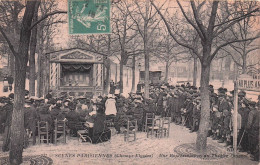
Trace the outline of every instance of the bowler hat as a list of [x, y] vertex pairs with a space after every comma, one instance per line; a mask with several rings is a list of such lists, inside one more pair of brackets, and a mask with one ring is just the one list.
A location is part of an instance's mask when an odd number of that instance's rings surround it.
[[14, 99], [14, 93], [10, 93], [8, 97], [12, 99]]
[[244, 91], [240, 91], [238, 94], [239, 97], [245, 97], [246, 96], [246, 92]]
[[252, 101], [250, 101], [249, 104], [250, 106], [255, 107], [256, 106], [256, 102]]

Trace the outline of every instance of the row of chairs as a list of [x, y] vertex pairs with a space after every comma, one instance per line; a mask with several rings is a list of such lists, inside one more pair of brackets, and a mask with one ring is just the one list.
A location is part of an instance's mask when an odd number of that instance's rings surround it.
[[[154, 113], [146, 113], [146, 117], [143, 129], [143, 131], [147, 133], [147, 138], [150, 136], [154, 136], [158, 138], [165, 137], [169, 137], [170, 124], [171, 118], [169, 117], [163, 117], [163, 118], [154, 116]], [[52, 136], [49, 130], [49, 126], [47, 122], [42, 121], [37, 123], [38, 127], [38, 133], [39, 141], [40, 143], [45, 142], [50, 143], [52, 139]], [[134, 142], [136, 139], [136, 133], [138, 130], [137, 120], [130, 120], [128, 117], [127, 126], [127, 127], [124, 132], [124, 141], [125, 141], [129, 142], [132, 137]], [[66, 143], [66, 122], [62, 120], [62, 121], [55, 120], [54, 125], [54, 144], [57, 144], [58, 139], [58, 135], [62, 136], [63, 138], [62, 139], [63, 143]], [[79, 128], [77, 129], [77, 135], [79, 136], [79, 140], [83, 142], [92, 142], [91, 138], [88, 135], [88, 130], [84, 129], [83, 124], [81, 123], [75, 123], [75, 127]], [[106, 121], [105, 124], [107, 126], [103, 127], [106, 128], [110, 126], [112, 122], [110, 121]], [[102, 138], [102, 135], [107, 133], [105, 129], [101, 134], [98, 140], [102, 141], [101, 136]]]
[[[171, 118], [169, 117], [163, 117], [163, 118], [155, 116], [155, 114], [153, 113], [146, 113], [146, 117], [145, 122], [143, 127], [143, 131], [147, 133], [147, 138], [149, 138], [149, 136], [154, 136], [158, 138], [167, 137], [169, 137], [170, 127]], [[138, 130], [137, 120], [129, 120], [129, 118], [128, 117], [127, 126], [127, 127], [124, 133], [124, 141], [130, 141], [129, 139], [133, 137], [133, 141], [137, 140], [136, 139], [136, 133]]]
[[54, 120], [54, 136], [52, 134], [50, 130], [48, 122], [44, 121], [39, 121], [37, 122], [38, 132], [38, 139], [39, 143], [44, 143], [46, 142], [47, 144], [51, 143], [52, 139], [54, 138], [54, 144], [57, 144], [58, 138], [58, 136], [62, 136], [63, 137], [62, 140], [63, 143], [66, 143], [66, 121], [64, 120], [56, 120], [58, 119]]
[[148, 138], [150, 134], [151, 136], [156, 135], [154, 136], [158, 138], [165, 137], [169, 137], [170, 128], [170, 124], [171, 118], [169, 117], [157, 117], [153, 114], [155, 113], [146, 113], [146, 118], [144, 126], [144, 131], [147, 132], [147, 138]]

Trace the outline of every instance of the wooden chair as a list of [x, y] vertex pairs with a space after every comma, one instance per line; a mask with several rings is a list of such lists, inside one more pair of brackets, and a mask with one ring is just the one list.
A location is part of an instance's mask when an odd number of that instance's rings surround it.
[[170, 127], [171, 118], [169, 117], [164, 117], [162, 120], [162, 130], [161, 131], [162, 135], [160, 136], [165, 137], [169, 137], [169, 133]]
[[39, 143], [46, 142], [47, 142], [48, 145], [51, 141], [51, 134], [49, 130], [49, 126], [48, 122], [44, 121], [39, 121], [37, 122], [38, 128], [38, 133]]
[[75, 138], [78, 134], [77, 133], [78, 130], [85, 130], [85, 128], [84, 123], [86, 122], [74, 121], [68, 121], [68, 125], [69, 131], [70, 136], [75, 136]]
[[91, 138], [89, 135], [89, 133], [87, 129], [83, 130], [78, 130], [77, 133], [79, 137], [79, 141], [82, 142], [88, 142], [92, 143], [92, 139]]
[[110, 129], [106, 127], [106, 123], [105, 122], [104, 131], [103, 129], [102, 133], [100, 133], [96, 143], [99, 143], [108, 142], [106, 141], [110, 142], [111, 136], [111, 130]]
[[58, 135], [62, 135], [63, 137], [63, 143], [66, 143], [66, 121], [64, 120], [59, 120], [55, 119], [54, 123], [55, 127], [54, 132], [54, 144], [57, 144], [58, 136]]
[[125, 141], [129, 142], [129, 138], [132, 137], [135, 139], [133, 141], [137, 140], [136, 139], [136, 133], [138, 130], [137, 120], [130, 120], [128, 119], [127, 123], [127, 127], [124, 133], [124, 141]]
[[146, 116], [144, 126], [144, 130], [142, 131], [147, 132], [148, 128], [149, 127], [153, 125], [155, 115], [154, 117], [154, 113], [146, 113]]
[[108, 127], [114, 127], [114, 123], [113, 119], [106, 119], [105, 122], [105, 126]]
[[148, 126], [147, 133], [147, 138], [148, 138], [150, 134], [152, 136], [155, 135], [155, 137], [159, 138], [161, 137], [162, 127], [162, 119], [160, 118], [155, 119], [153, 121], [152, 126]]

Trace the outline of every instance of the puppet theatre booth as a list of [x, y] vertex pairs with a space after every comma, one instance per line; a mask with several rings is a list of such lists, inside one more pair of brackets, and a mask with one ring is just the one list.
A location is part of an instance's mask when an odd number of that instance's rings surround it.
[[106, 55], [99, 54], [88, 50], [80, 49], [67, 49], [69, 50], [64, 50], [48, 53], [49, 61], [49, 90], [52, 90], [52, 93], [57, 97], [64, 95], [76, 97], [86, 97], [96, 95], [103, 95], [103, 82], [104, 59], [106, 59]]

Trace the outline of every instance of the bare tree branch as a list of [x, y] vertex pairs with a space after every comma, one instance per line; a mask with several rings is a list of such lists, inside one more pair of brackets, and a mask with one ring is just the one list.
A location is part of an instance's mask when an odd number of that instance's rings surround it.
[[[195, 5], [194, 0], [190, 1], [191, 5], [195, 20], [197, 24], [204, 39], [206, 38], [206, 30], [203, 24], [202, 23], [202, 22], [199, 18], [199, 14], [197, 10]], [[185, 18], [187, 19], [186, 16]]]
[[238, 42], [242, 42], [256, 39], [257, 38], [259, 37], [253, 37], [255, 38], [250, 38], [242, 40], [236, 40], [230, 41], [220, 45], [221, 46], [218, 46], [209, 58], [210, 62], [211, 61], [219, 50], [224, 47], [232, 43]]
[[49, 13], [45, 15], [32, 25], [29, 30], [30, 30], [35, 26], [50, 16], [57, 14], [67, 14], [67, 11], [55, 11], [50, 13]]
[[224, 24], [229, 23], [229, 24], [224, 27], [219, 31], [214, 31], [214, 36], [217, 36], [225, 31], [238, 22], [246, 18], [247, 17], [253, 16], [252, 13], [259, 12], [259, 8], [256, 9], [242, 16], [238, 17], [235, 18], [225, 22], [221, 23], [217, 25], [215, 25], [215, 27], [219, 26], [223, 26]]
[[16, 58], [18, 58], [19, 57], [13, 46], [11, 42], [3, 30], [1, 26], [0, 27], [0, 31], [3, 36], [5, 39], [11, 51]]
[[172, 31], [167, 21], [164, 16], [163, 16], [161, 12], [153, 2], [152, 0], [151, 3], [157, 11], [158, 13], [161, 17], [164, 22], [167, 29], [172, 38], [176, 41], [175, 42], [182, 46], [191, 50], [195, 53], [193, 54], [196, 54], [198, 57], [199, 58], [201, 59], [202, 58], [197, 51], [197, 50], [192, 47], [192, 46], [179, 41], [172, 32]]
[[201, 39], [205, 39], [202, 33], [198, 27], [189, 19], [184, 10], [182, 6], [179, 1], [180, 0], [177, 0], [177, 2], [180, 8], [183, 15], [188, 22], [197, 32], [200, 36]]

